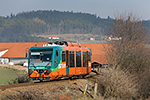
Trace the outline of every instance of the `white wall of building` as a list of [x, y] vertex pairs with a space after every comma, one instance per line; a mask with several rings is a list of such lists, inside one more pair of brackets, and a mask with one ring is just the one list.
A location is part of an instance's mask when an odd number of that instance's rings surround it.
[[27, 58], [10, 58], [10, 62], [13, 62], [15, 64], [22, 64], [29, 61], [28, 60]]
[[[27, 64], [28, 63], [28, 59], [26, 58], [0, 58], [0, 64], [8, 64], [12, 65], [17, 64], [25, 64], [23, 63]], [[27, 66], [27, 65], [26, 64], [26, 66]]]
[[8, 64], [9, 63], [9, 59], [7, 58], [0, 58], [0, 64]]

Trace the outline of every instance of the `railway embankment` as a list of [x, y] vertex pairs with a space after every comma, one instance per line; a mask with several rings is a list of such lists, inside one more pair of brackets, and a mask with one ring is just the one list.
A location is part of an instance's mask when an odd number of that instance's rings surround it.
[[[26, 83], [16, 84], [4, 85], [0, 87], [0, 99], [5, 99], [9, 100], [9, 99], [13, 100], [15, 99], [20, 100], [25, 99], [34, 100], [38, 99], [39, 100], [63, 100], [70, 99], [74, 100], [75, 99], [79, 99], [84, 98], [84, 99], [88, 98], [89, 99], [93, 99], [94, 97], [94, 83], [92, 78], [91, 77], [88, 79], [74, 79], [70, 80], [68, 79], [58, 80], [42, 82], [34, 82]], [[17, 65], [0, 65], [0, 67], [10, 69], [18, 70], [22, 71], [26, 71], [27, 69], [27, 67], [25, 67]], [[88, 87], [85, 94], [84, 94], [87, 83], [88, 83]]]
[[[50, 81], [38, 83], [39, 82], [33, 83], [27, 83], [19, 84], [18, 86], [14, 84], [14, 87], [13, 85], [3, 86], [0, 89], [0, 100], [24, 100], [28, 99], [31, 100], [88, 100], [86, 99], [91, 100], [94, 98], [95, 88], [95, 81], [97, 81], [98, 88], [97, 89], [97, 93], [95, 99], [96, 100], [108, 100], [113, 99], [111, 100], [115, 100], [117, 99], [113, 96], [117, 96], [121, 100], [133, 99], [136, 98], [137, 100], [140, 99], [140, 92], [139, 94], [140, 87], [139, 89], [140, 82], [136, 79], [139, 77], [134, 77], [134, 76], [124, 72], [115, 70], [111, 70], [103, 69], [105, 70], [100, 70], [105, 74], [101, 74], [98, 76], [93, 77], [95, 78], [82, 79], [78, 79], [68, 80], [70, 79], [58, 80]], [[9, 66], [9, 67], [6, 65], [8, 67], [2, 66], [0, 67], [4, 68], [11, 68], [13, 66]], [[149, 97], [144, 97], [147, 99], [141, 99], [144, 100], [149, 100]], [[15, 66], [17, 69], [13, 69], [15, 70], [19, 70], [19, 69], [19, 67]], [[85, 93], [86, 87], [88, 83], [87, 93], [86, 91]], [[22, 65], [21, 67], [24, 69], [24, 68]], [[26, 67], [25, 67], [26, 69], [28, 68]], [[144, 91], [146, 90], [145, 88]]]

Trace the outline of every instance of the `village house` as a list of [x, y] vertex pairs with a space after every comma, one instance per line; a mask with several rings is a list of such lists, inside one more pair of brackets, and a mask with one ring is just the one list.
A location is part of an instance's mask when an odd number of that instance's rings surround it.
[[59, 36], [50, 36], [47, 38], [51, 39], [55, 39], [53, 40], [60, 39]]
[[90, 36], [89, 39], [90, 41], [94, 41], [95, 40], [95, 36]]
[[121, 40], [123, 38], [119, 37], [116, 37], [110, 36], [108, 37], [103, 37], [102, 36], [103, 40], [107, 40], [111, 41], [116, 40]]

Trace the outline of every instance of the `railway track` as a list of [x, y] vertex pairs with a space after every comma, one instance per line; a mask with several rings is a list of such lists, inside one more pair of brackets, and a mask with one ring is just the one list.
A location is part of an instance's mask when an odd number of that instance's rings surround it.
[[[25, 86], [38, 85], [48, 84], [52, 84], [58, 82], [59, 84], [59, 82], [63, 83], [61, 82], [73, 81], [79, 79], [79, 78], [70, 79], [66, 78], [58, 80], [52, 80], [40, 82], [32, 82], [24, 83], [16, 84], [4, 85], [0, 86], [0, 89], [3, 91], [10, 88], [22, 87]], [[81, 79], [91, 79], [95, 78], [100, 75], [103, 75], [103, 73], [97, 73], [96, 71], [96, 74], [85, 76], [87, 77]]]

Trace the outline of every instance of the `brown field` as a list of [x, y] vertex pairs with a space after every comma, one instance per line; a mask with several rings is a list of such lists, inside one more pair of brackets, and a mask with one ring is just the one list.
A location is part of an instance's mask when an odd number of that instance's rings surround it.
[[92, 36], [98, 37], [100, 35], [86, 34], [51, 34], [47, 35], [43, 34], [45, 35], [33, 35], [31, 36], [41, 37], [48, 38], [50, 36], [58, 36], [62, 39], [61, 40], [69, 41], [73, 41], [81, 43], [103, 43], [106, 41], [93, 40], [94, 41], [89, 40], [89, 37]]

